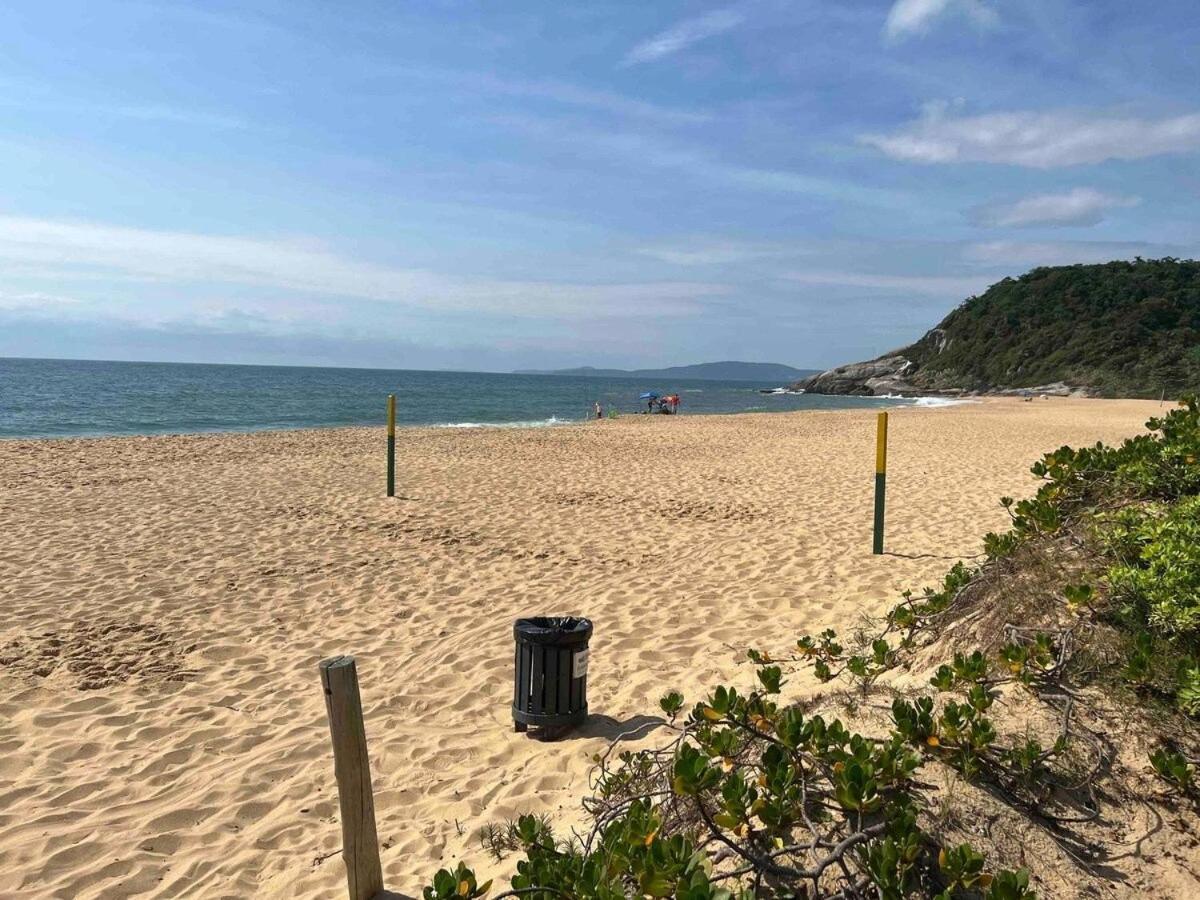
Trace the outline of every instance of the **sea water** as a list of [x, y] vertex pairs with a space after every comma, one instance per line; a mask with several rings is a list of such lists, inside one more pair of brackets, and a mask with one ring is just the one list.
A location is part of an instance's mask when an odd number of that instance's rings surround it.
[[375, 425], [384, 422], [387, 394], [396, 394], [399, 426], [486, 427], [543, 427], [592, 418], [594, 402], [620, 414], [642, 413], [647, 406], [637, 398], [645, 391], [679, 394], [681, 414], [714, 414], [892, 406], [913, 401], [797, 394], [779, 391], [782, 385], [734, 381], [683, 380], [661, 381], [631, 378], [333, 368], [87, 361], [0, 358], [0, 438], [182, 433]]

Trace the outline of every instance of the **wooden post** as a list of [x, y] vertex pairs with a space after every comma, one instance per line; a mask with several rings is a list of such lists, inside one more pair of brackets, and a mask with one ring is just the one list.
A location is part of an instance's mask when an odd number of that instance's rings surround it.
[[878, 414], [877, 421], [877, 432], [874, 517], [873, 553], [877, 555], [883, 553], [883, 540], [885, 505], [887, 450], [888, 413], [884, 411]]
[[376, 827], [366, 739], [355, 661], [352, 656], [337, 656], [320, 662], [319, 667], [331, 732], [342, 827], [342, 853], [347, 873], [350, 900], [368, 900], [384, 889]]
[[389, 395], [387, 401], [387, 497], [395, 497], [395, 411], [396, 407], [395, 395]]

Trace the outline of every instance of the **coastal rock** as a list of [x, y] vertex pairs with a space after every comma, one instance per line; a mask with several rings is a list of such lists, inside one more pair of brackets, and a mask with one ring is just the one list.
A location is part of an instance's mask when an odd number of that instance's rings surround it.
[[1022, 396], [1026, 395], [1064, 397], [1077, 397], [1084, 398], [1100, 396], [1098, 392], [1085, 387], [1075, 387], [1060, 381], [1052, 383], [1024, 388], [1012, 388], [997, 390], [992, 393], [1004, 396]]
[[869, 361], [844, 365], [828, 370], [794, 385], [792, 389], [802, 389], [809, 393], [872, 396], [921, 394], [921, 390], [906, 379], [918, 368], [914, 362], [900, 355], [892, 355]]

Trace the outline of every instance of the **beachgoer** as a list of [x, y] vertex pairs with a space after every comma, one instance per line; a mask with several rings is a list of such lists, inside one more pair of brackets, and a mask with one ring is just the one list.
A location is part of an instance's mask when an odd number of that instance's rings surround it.
[[596, 419], [603, 419], [603, 408], [600, 402], [596, 401], [594, 404], [594, 415]]

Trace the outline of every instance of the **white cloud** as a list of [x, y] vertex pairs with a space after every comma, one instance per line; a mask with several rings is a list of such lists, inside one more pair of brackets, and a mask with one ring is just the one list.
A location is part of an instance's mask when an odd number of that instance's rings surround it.
[[75, 298], [35, 291], [25, 292], [0, 291], [0, 310], [26, 310], [43, 311], [49, 308], [62, 307], [70, 307], [78, 305], [80, 301]]
[[934, 296], [964, 297], [982, 291], [994, 280], [987, 276], [933, 276], [876, 274], [834, 271], [796, 271], [781, 276], [784, 280], [796, 283], [829, 286], [841, 286], [876, 289], [904, 293], [916, 293]]
[[0, 216], [0, 258], [10, 273], [24, 270], [59, 281], [81, 279], [92, 283], [110, 281], [142, 281], [181, 285], [235, 285], [324, 296], [378, 301], [440, 312], [483, 312], [529, 317], [597, 318], [612, 315], [682, 315], [698, 312], [704, 298], [728, 293], [726, 285], [683, 282], [586, 283], [474, 279], [378, 264], [346, 257], [316, 243], [145, 230], [100, 224], [51, 221]]
[[967, 244], [963, 250], [963, 257], [970, 262], [988, 266], [1009, 266], [1021, 271], [1036, 266], [1107, 262], [1116, 259], [1131, 259], [1136, 256], [1152, 258], [1170, 255], [1190, 255], [1179, 248], [1142, 242], [1079, 241], [1045, 241], [1041, 242], [992, 241]]
[[979, 26], [991, 26], [997, 21], [995, 11], [978, 0], [896, 0], [889, 12], [885, 26], [885, 33], [889, 39], [896, 40], [927, 32], [936, 20], [950, 13], [961, 13]]
[[606, 91], [589, 89], [558, 81], [540, 81], [532, 82], [487, 78], [486, 81], [496, 93], [542, 98], [558, 103], [594, 109], [620, 115], [663, 121], [675, 121], [687, 123], [705, 122], [711, 117], [707, 114], [665, 107]]
[[724, 265], [777, 257], [792, 257], [806, 254], [811, 251], [801, 246], [771, 243], [759, 243], [698, 238], [689, 242], [665, 245], [655, 245], [636, 248], [635, 253], [677, 266], [699, 266]]
[[622, 65], [633, 65], [657, 60], [676, 53], [698, 42], [725, 32], [739, 25], [744, 17], [733, 9], [719, 9], [697, 17], [681, 21], [651, 38], [638, 44], [627, 53]]
[[475, 93], [546, 100], [557, 104], [595, 110], [615, 115], [667, 123], [696, 123], [710, 121], [711, 115], [706, 112], [665, 106], [606, 90], [585, 87], [556, 79], [528, 80], [502, 77], [493, 73], [418, 67], [389, 66], [372, 67], [371, 71], [401, 78], [443, 84], [460, 91]]
[[859, 140], [898, 160], [922, 163], [988, 162], [1039, 168], [1047, 168], [1095, 163], [1111, 159], [1137, 159], [1170, 153], [1179, 153], [1200, 150], [1200, 112], [1156, 119], [1078, 111], [1020, 111], [956, 117], [947, 114], [944, 105], [929, 105], [921, 118], [889, 135], [865, 134]]
[[40, 83], [21, 80], [5, 79], [0, 85], [0, 104], [7, 107], [48, 112], [73, 117], [96, 117], [182, 125], [221, 130], [248, 129], [249, 124], [246, 120], [226, 113], [183, 106], [136, 102], [98, 102], [71, 98]]
[[1107, 194], [1093, 188], [1079, 187], [1064, 192], [1033, 195], [1011, 202], [1000, 202], [983, 205], [972, 211], [972, 217], [978, 224], [996, 227], [1026, 227], [1042, 225], [1062, 227], [1067, 226], [1090, 226], [1100, 223], [1109, 210], [1135, 206], [1140, 202], [1139, 198]]
[[94, 111], [104, 115], [111, 115], [135, 120], [199, 126], [220, 129], [239, 129], [247, 127], [245, 121], [238, 118], [221, 114], [188, 109], [149, 105], [137, 106], [96, 107]]
[[557, 121], [526, 117], [505, 117], [492, 120], [553, 142], [578, 149], [580, 154], [595, 154], [599, 151], [626, 161], [632, 166], [671, 170], [707, 187], [713, 183], [773, 193], [823, 196], [842, 201], [883, 208], [911, 209], [912, 197], [901, 191], [867, 185], [844, 179], [829, 178], [796, 171], [754, 168], [716, 159], [699, 148], [661, 140], [632, 132], [575, 128]]

